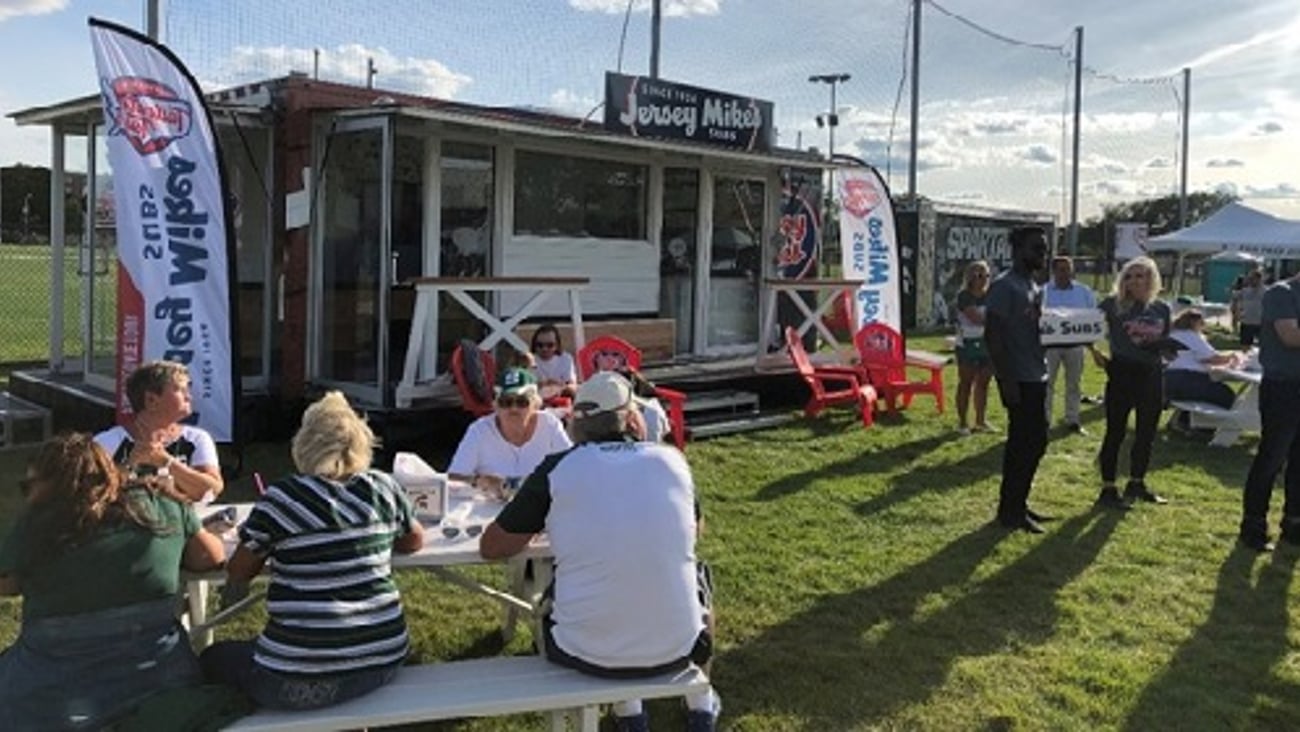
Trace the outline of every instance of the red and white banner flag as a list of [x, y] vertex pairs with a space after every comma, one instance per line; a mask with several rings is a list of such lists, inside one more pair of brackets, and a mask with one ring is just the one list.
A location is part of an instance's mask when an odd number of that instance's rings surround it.
[[160, 358], [187, 364], [190, 373], [193, 408], [197, 424], [222, 443], [233, 440], [239, 365], [232, 350], [233, 306], [230, 288], [233, 253], [224, 196], [225, 186], [213, 125], [199, 86], [175, 55], [149, 38], [126, 28], [91, 18], [90, 28], [107, 128], [107, 154], [113, 170], [118, 258], [117, 402], [119, 422], [131, 414], [123, 383], [140, 362]]
[[881, 322], [902, 333], [901, 283], [902, 277], [892, 203], [887, 186], [874, 168], [865, 165], [860, 167], [841, 167], [834, 170], [836, 200], [838, 204], [843, 279], [862, 281], [855, 298], [856, 330], [869, 323]]

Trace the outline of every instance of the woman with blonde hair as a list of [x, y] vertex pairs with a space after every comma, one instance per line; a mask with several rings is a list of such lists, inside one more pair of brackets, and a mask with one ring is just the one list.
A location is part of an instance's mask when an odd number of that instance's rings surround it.
[[957, 342], [955, 350], [959, 378], [956, 399], [960, 434], [967, 435], [971, 431], [966, 418], [973, 395], [975, 418], [974, 429], [978, 431], [993, 431], [985, 418], [989, 383], [993, 375], [992, 363], [986, 348], [983, 335], [985, 303], [990, 277], [990, 269], [987, 262], [981, 260], [969, 263], [965, 269], [963, 288], [956, 297]]
[[248, 583], [261, 572], [268, 559], [273, 559], [267, 599], [268, 623], [256, 641], [230, 641], [214, 644], [200, 656], [204, 672], [210, 680], [238, 687], [262, 706], [284, 709], [308, 709], [326, 706], [369, 693], [390, 681], [408, 654], [409, 641], [399, 593], [391, 575], [391, 552], [414, 553], [423, 545], [423, 531], [403, 490], [390, 475], [370, 468], [376, 437], [339, 391], [332, 391], [307, 409], [291, 447], [297, 473], [271, 485], [240, 529], [240, 545], [227, 565], [228, 583], [223, 593], [228, 600], [247, 593]]
[[203, 529], [192, 507], [139, 483], [126, 484], [105, 450], [84, 433], [57, 436], [39, 448], [21, 485], [25, 502], [13, 528], [0, 547], [0, 595], [22, 595], [22, 626], [15, 644], [0, 654], [0, 730], [103, 729], [129, 713], [144, 699], [162, 690], [201, 683], [198, 664], [175, 614], [181, 568], [202, 571], [218, 568], [225, 554], [220, 540]]
[[[1098, 305], [1107, 320], [1109, 357], [1093, 349], [1094, 360], [1108, 373], [1104, 396], [1106, 428], [1099, 454], [1102, 488], [1096, 503], [1104, 507], [1123, 509], [1133, 500], [1163, 505], [1165, 499], [1151, 491], [1145, 482], [1163, 400], [1163, 352], [1170, 347], [1171, 312], [1169, 306], [1157, 299], [1161, 291], [1161, 278], [1154, 260], [1144, 256], [1126, 261], [1114, 283], [1113, 292]], [[1136, 413], [1136, 430], [1130, 454], [1130, 478], [1121, 497], [1116, 484], [1119, 451], [1125, 437], [1130, 413]]]

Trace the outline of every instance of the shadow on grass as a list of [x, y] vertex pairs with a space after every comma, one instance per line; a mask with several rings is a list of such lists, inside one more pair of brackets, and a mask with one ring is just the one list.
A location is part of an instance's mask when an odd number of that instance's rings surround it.
[[812, 482], [824, 478], [841, 478], [846, 475], [863, 475], [883, 473], [895, 470], [931, 452], [940, 446], [955, 439], [952, 435], [937, 435], [859, 454], [849, 459], [832, 462], [812, 470], [790, 475], [771, 482], [759, 490], [756, 497], [760, 500], [775, 500], [794, 493], [804, 488]]
[[[1092, 563], [1120, 521], [1118, 514], [1093, 512], [1066, 521], [1013, 562], [982, 581], [971, 583], [969, 578], [1006, 533], [991, 526], [980, 528], [945, 546], [924, 561], [872, 587], [822, 599], [812, 607], [721, 656], [713, 668], [720, 689], [761, 688], [771, 691], [765, 700], [739, 695], [730, 710], [738, 716], [753, 712], [806, 720], [812, 729], [841, 729], [885, 724], [889, 716], [910, 705], [924, 702], [944, 681], [957, 659], [994, 654], [1016, 654], [1014, 647], [1040, 643], [1050, 636], [1058, 615], [1056, 593]], [[936, 609], [936, 595], [952, 598]]]
[[[934, 465], [923, 466], [898, 475], [886, 491], [854, 507], [854, 512], [861, 516], [869, 516], [919, 496], [938, 497], [947, 492], [959, 489], [1001, 472], [1001, 463], [1005, 441], [998, 441], [973, 454], [968, 455], [957, 461]], [[996, 503], [996, 491], [990, 500]]]
[[[1258, 555], [1237, 545], [1226, 558], [1219, 572], [1214, 604], [1204, 624], [1176, 653], [1163, 673], [1145, 688], [1123, 728], [1132, 731], [1158, 729], [1282, 729], [1290, 727], [1300, 715], [1299, 690], [1273, 677], [1272, 668], [1290, 653], [1287, 635], [1289, 618], [1288, 593], [1298, 556], [1295, 548], [1279, 549], [1252, 584], [1252, 572]], [[1261, 703], [1260, 696], [1270, 697], [1269, 703]]]

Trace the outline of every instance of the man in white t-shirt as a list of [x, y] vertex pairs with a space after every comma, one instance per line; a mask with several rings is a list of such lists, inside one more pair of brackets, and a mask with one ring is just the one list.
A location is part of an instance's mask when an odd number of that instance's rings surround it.
[[[593, 675], [611, 678], [647, 677], [685, 668], [690, 662], [705, 667], [712, 655], [711, 593], [707, 570], [695, 560], [698, 513], [692, 476], [682, 453], [667, 445], [644, 442], [644, 426], [629, 381], [614, 372], [600, 372], [579, 386], [573, 406], [574, 449], [547, 457], [481, 537], [480, 552], [487, 559], [507, 558], [523, 550], [534, 535], [546, 531], [555, 557], [556, 578], [546, 594], [553, 602], [542, 619], [544, 652], [550, 661]], [[688, 697], [688, 730], [714, 730], [719, 705], [713, 692]], [[648, 719], [639, 701], [614, 705], [618, 730], [648, 730]]]
[[[1086, 434], [1081, 422], [1081, 383], [1085, 346], [1057, 346], [1045, 348], [1047, 370], [1046, 407], [1047, 425], [1051, 427], [1055, 385], [1058, 373], [1063, 365], [1065, 373], [1064, 426], [1075, 433]], [[1090, 288], [1074, 279], [1073, 261], [1067, 256], [1057, 256], [1052, 259], [1052, 278], [1043, 288], [1044, 308], [1086, 309], [1091, 310], [1097, 307], [1095, 296]]]

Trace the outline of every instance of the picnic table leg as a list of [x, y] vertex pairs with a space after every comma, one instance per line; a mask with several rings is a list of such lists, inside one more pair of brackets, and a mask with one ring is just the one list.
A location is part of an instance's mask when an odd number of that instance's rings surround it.
[[579, 711], [579, 729], [583, 732], [598, 732], [599, 726], [599, 707], [595, 706], [584, 706]]
[[[207, 621], [207, 608], [209, 589], [209, 585], [207, 581], [201, 580], [187, 583], [187, 596], [189, 623], [191, 629], [202, 628]], [[213, 633], [211, 629], [205, 629], [191, 635], [191, 642], [197, 650], [205, 648], [213, 643]]]
[[[527, 559], [512, 559], [506, 563], [507, 584], [511, 595], [531, 602], [531, 598], [525, 593]], [[513, 605], [505, 605], [502, 626], [502, 637], [507, 644], [513, 639], [519, 616], [519, 608]]]

